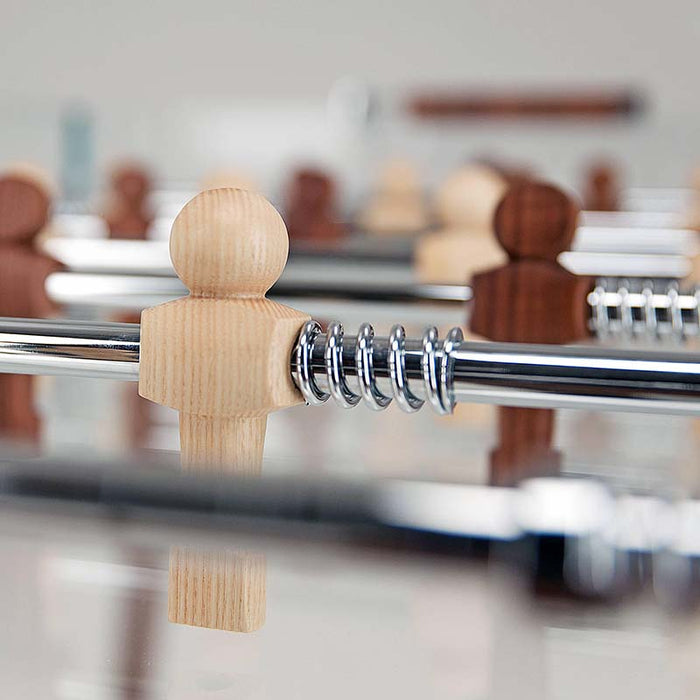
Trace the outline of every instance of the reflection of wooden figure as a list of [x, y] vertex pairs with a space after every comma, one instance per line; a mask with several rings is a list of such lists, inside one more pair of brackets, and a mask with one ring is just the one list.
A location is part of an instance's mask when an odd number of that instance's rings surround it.
[[[36, 250], [34, 240], [47, 223], [49, 217], [50, 199], [49, 188], [41, 176], [28, 170], [17, 169], [0, 175], [0, 316], [32, 318], [42, 318], [52, 316], [58, 310], [45, 293], [45, 281], [47, 276], [61, 267], [57, 262]], [[40, 440], [40, 426], [34, 403], [34, 377], [26, 375], [4, 375], [0, 376], [0, 435], [5, 438], [35, 443]]]
[[619, 207], [619, 193], [620, 189], [618, 173], [613, 164], [606, 162], [598, 162], [589, 167], [586, 173], [586, 180], [584, 194], [584, 207], [590, 211], [616, 211]]
[[344, 228], [338, 219], [336, 208], [336, 188], [333, 179], [327, 174], [320, 170], [312, 168], [305, 168], [294, 172], [287, 194], [287, 206], [285, 219], [292, 244], [296, 241], [322, 242], [337, 239], [343, 235]]
[[[276, 210], [259, 194], [231, 189], [206, 190], [185, 205], [173, 224], [169, 248], [175, 270], [190, 290], [189, 296], [142, 312], [139, 392], [146, 398], [179, 410], [182, 467], [243, 475], [258, 475], [261, 469], [267, 414], [303, 401], [288, 372], [289, 357], [298, 332], [308, 316], [265, 298], [265, 293], [279, 277], [287, 260], [288, 240], [285, 225]], [[174, 548], [171, 558], [169, 597], [170, 621], [237, 631], [254, 631], [265, 622], [265, 563], [263, 555], [251, 553], [210, 553]]]
[[147, 170], [133, 162], [119, 166], [113, 170], [110, 179], [111, 189], [109, 193], [103, 216], [108, 226], [111, 238], [137, 240], [144, 240], [154, 217], [149, 202], [152, 185], [151, 178]]
[[[560, 266], [556, 261], [558, 255], [569, 248], [575, 233], [578, 211], [573, 201], [557, 188], [541, 183], [530, 182], [512, 187], [496, 209], [494, 227], [497, 238], [510, 258], [508, 264], [477, 274], [473, 280], [474, 299], [470, 326], [472, 331], [493, 341], [562, 344], [584, 339], [588, 333], [586, 297], [591, 288], [591, 279], [576, 276]], [[556, 471], [559, 467], [560, 455], [552, 446], [555, 413], [548, 409], [535, 409], [500, 407], [498, 421], [499, 444], [491, 454], [492, 482], [500, 484], [511, 483], [528, 473]]]
[[386, 165], [380, 173], [376, 188], [364, 210], [360, 213], [357, 223], [360, 229], [372, 234], [381, 235], [411, 235], [426, 229], [430, 223], [417, 170], [409, 161], [395, 161]]
[[501, 248], [493, 238], [492, 222], [495, 208], [507, 189], [507, 181], [491, 167], [480, 164], [471, 164], [460, 168], [449, 176], [436, 193], [435, 209], [442, 229], [424, 236], [418, 241], [415, 251], [415, 268], [417, 279], [424, 283], [463, 284], [476, 272], [505, 262], [506, 258]]

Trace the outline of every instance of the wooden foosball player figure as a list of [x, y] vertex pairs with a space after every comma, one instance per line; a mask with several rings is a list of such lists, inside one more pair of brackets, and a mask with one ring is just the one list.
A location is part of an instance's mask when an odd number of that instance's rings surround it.
[[[51, 199], [51, 189], [43, 173], [27, 168], [20, 167], [0, 174], [0, 316], [30, 318], [48, 318], [59, 310], [45, 293], [45, 281], [48, 275], [61, 269], [61, 265], [35, 248], [35, 240], [48, 223]], [[40, 441], [40, 423], [35, 404], [34, 388], [35, 378], [31, 376], [1, 374], [0, 379], [0, 438], [35, 444]]]
[[[574, 236], [579, 211], [575, 203], [561, 190], [538, 181], [513, 186], [497, 207], [494, 218], [495, 235], [510, 259], [505, 265], [477, 274], [472, 281], [474, 296], [470, 322], [472, 332], [497, 342], [511, 342], [555, 344], [573, 343], [588, 336], [587, 296], [592, 286], [591, 278], [577, 276], [557, 264], [558, 255], [569, 248]], [[498, 444], [491, 454], [491, 479], [494, 484], [508, 485], [527, 475], [557, 472], [560, 465], [560, 454], [552, 447], [555, 415], [553, 410], [510, 407], [498, 407]]]
[[617, 170], [611, 162], [599, 162], [591, 165], [586, 172], [586, 178], [583, 201], [585, 209], [591, 211], [617, 211], [619, 207], [619, 195], [620, 191], [619, 176]]
[[417, 279], [423, 283], [462, 284], [476, 272], [505, 262], [506, 258], [501, 248], [494, 240], [492, 226], [495, 208], [509, 186], [506, 179], [491, 167], [481, 164], [471, 164], [460, 168], [450, 175], [436, 192], [435, 207], [440, 229], [421, 237], [416, 245], [414, 266]]
[[110, 238], [134, 240], [145, 240], [149, 229], [154, 219], [154, 215], [149, 202], [152, 186], [151, 176], [145, 168], [135, 163], [131, 163], [117, 166], [112, 172], [110, 178], [110, 190], [104, 210], [103, 216], [108, 226]]
[[[182, 468], [254, 476], [261, 472], [267, 413], [304, 402], [288, 371], [289, 357], [300, 329], [309, 316], [265, 298], [265, 294], [282, 273], [288, 254], [287, 231], [280, 215], [261, 195], [241, 190], [221, 189], [202, 192], [189, 202], [174, 221], [170, 242], [171, 259], [178, 275], [190, 291], [189, 296], [144, 311], [141, 318], [140, 395], [179, 411]], [[171, 554], [169, 594], [169, 619], [175, 622], [235, 631], [252, 631], [261, 627], [265, 617], [265, 560], [262, 554], [243, 552], [210, 553], [175, 547]]]
[[[152, 179], [147, 169], [136, 163], [126, 163], [113, 169], [110, 176], [110, 187], [104, 212], [104, 218], [107, 224], [110, 238], [124, 240], [146, 240], [154, 218], [149, 202], [152, 186]], [[140, 398], [130, 385], [125, 396], [126, 418], [129, 444], [136, 449], [145, 445], [151, 422], [149, 405]], [[116, 320], [125, 323], [138, 323], [139, 314], [121, 314]]]
[[425, 203], [418, 171], [409, 161], [393, 161], [384, 166], [380, 173], [376, 187], [363, 211], [358, 216], [357, 225], [361, 230], [374, 235], [391, 236], [412, 235], [426, 230], [430, 223], [430, 217]]
[[335, 182], [327, 173], [315, 168], [303, 168], [293, 174], [288, 190], [285, 218], [291, 243], [302, 242], [322, 243], [339, 239], [343, 236], [345, 230], [337, 214]]

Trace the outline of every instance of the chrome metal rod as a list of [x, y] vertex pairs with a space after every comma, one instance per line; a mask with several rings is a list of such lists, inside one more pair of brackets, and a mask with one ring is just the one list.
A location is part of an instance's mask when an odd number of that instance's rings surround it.
[[[404, 410], [415, 411], [426, 401], [440, 414], [449, 413], [456, 402], [485, 402], [503, 405], [700, 414], [700, 359], [696, 355], [624, 351], [587, 347], [570, 347], [464, 342], [457, 328], [442, 342], [433, 328], [420, 339], [406, 339], [402, 327], [395, 326], [389, 338], [375, 338], [371, 326], [363, 323], [357, 337], [345, 337], [340, 324], [331, 324], [327, 335], [321, 335], [319, 325], [312, 321], [303, 328], [289, 364], [292, 376], [309, 403], [322, 403], [331, 395], [344, 407], [356, 405], [362, 400], [373, 409], [385, 408], [393, 397]], [[138, 379], [139, 331], [138, 325], [0, 319], [0, 373], [69, 375], [134, 381]]]
[[22, 374], [79, 376], [127, 381], [138, 381], [138, 374], [140, 327], [136, 324], [101, 323], [97, 324], [72, 321], [54, 321], [2, 318], [0, 322], [0, 372]]
[[[658, 231], [651, 229], [642, 238], [649, 239], [641, 251], [632, 242], [641, 236], [635, 229], [592, 229], [584, 248], [577, 247], [560, 255], [559, 262], [570, 271], [580, 275], [679, 279], [686, 277], [692, 270], [690, 259], [699, 252], [694, 233], [689, 231]], [[174, 276], [166, 241], [134, 241], [91, 239], [69, 239], [53, 238], [46, 241], [43, 246], [46, 252], [67, 267], [70, 271], [97, 274], [130, 274]], [[325, 247], [321, 248], [299, 247], [293, 248], [285, 271], [285, 277], [295, 279], [311, 279], [326, 275], [352, 282], [368, 268], [372, 277], [400, 277], [409, 281], [412, 277], [412, 244], [404, 242], [403, 248], [390, 255], [384, 252], [359, 252], [350, 249]], [[606, 248], [606, 241], [617, 241], [616, 248]], [[580, 236], [589, 229], [579, 229]]]
[[[177, 277], [154, 277], [57, 272], [49, 276], [46, 283], [46, 289], [51, 299], [60, 304], [138, 310], [187, 295], [189, 291]], [[392, 281], [341, 280], [337, 281], [330, 279], [318, 281], [287, 275], [275, 284], [269, 293], [270, 298], [301, 299], [317, 298], [349, 301], [441, 305], [463, 304], [471, 299], [472, 294], [469, 286], [457, 285], [417, 284], [402, 280]]]
[[[161, 274], [161, 270], [172, 270], [166, 242], [173, 222], [171, 218], [159, 217], [154, 224], [149, 241], [115, 241], [106, 239], [106, 225], [99, 217], [62, 215], [56, 218], [56, 229], [64, 231], [65, 235], [48, 239], [42, 244], [47, 252], [75, 271], [132, 272], [140, 271], [144, 274]], [[684, 225], [682, 217], [634, 212], [582, 212], [581, 219], [572, 248], [575, 254], [591, 253], [622, 254], [637, 256], [693, 256], [698, 250], [696, 235]], [[297, 260], [322, 258], [326, 263], [332, 260], [361, 263], [408, 265], [412, 264], [415, 236], [394, 237], [390, 239], [354, 233], [338, 241], [328, 243], [292, 241], [291, 260]], [[619, 274], [631, 275], [629, 269]], [[619, 260], [616, 264], [625, 264], [625, 260]]]
[[309, 404], [321, 404], [331, 396], [344, 408], [354, 407], [362, 399], [373, 410], [382, 410], [394, 397], [401, 408], [409, 412], [417, 410], [426, 402], [440, 414], [450, 413], [456, 402], [484, 402], [498, 405], [649, 412], [700, 415], [700, 358], [686, 353], [667, 353], [620, 351], [599, 348], [464, 342], [457, 328], [450, 332], [445, 341], [439, 341], [434, 328], [428, 330], [421, 340], [407, 339], [401, 326], [394, 326], [390, 338], [375, 338], [371, 327], [364, 323], [356, 337], [345, 337], [341, 324], [331, 324], [326, 335], [321, 334], [318, 324], [309, 321], [302, 330], [294, 354], [293, 377]]
[[[630, 337], [642, 336], [646, 339], [672, 337], [678, 339], [700, 335], [700, 296], [697, 292], [680, 293], [675, 286], [644, 283], [633, 286], [600, 282], [588, 297], [591, 316], [590, 331], [602, 338], [619, 335]], [[472, 289], [465, 285], [422, 285], [400, 280], [392, 281], [363, 280], [351, 281], [324, 280], [284, 277], [270, 290], [270, 297], [295, 305], [302, 298], [316, 315], [332, 316], [338, 311], [329, 302], [355, 302], [409, 306], [424, 306], [429, 315], [436, 308], [458, 308], [472, 299]], [[124, 275], [100, 275], [59, 272], [48, 276], [46, 287], [49, 296], [59, 304], [135, 311], [183, 296], [188, 292], [179, 279], [171, 277], [147, 277]], [[323, 302], [323, 310], [315, 309]]]

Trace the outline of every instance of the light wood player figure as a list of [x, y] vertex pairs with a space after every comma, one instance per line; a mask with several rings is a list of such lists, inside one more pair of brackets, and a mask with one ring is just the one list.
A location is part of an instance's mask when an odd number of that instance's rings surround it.
[[[202, 192], [185, 205], [173, 224], [169, 248], [175, 270], [190, 291], [189, 296], [144, 311], [141, 318], [140, 395], [180, 411], [181, 460], [184, 468], [251, 476], [260, 475], [267, 416], [270, 412], [304, 402], [288, 373], [291, 350], [306, 315], [265, 298], [265, 294], [282, 273], [288, 254], [288, 237], [282, 218], [263, 196], [252, 192], [233, 189], [218, 189]], [[169, 597], [170, 621], [237, 631], [252, 631], [263, 625], [265, 613], [265, 564], [262, 555], [246, 553], [207, 554], [174, 548], [171, 558]]]

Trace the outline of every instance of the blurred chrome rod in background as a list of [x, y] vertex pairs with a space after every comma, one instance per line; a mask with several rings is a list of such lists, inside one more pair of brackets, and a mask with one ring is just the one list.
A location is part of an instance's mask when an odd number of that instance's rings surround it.
[[[94, 465], [88, 462], [3, 460], [0, 470], [0, 533], [13, 535], [127, 541], [165, 551], [172, 544], [261, 549], [296, 546], [393, 550], [395, 554], [503, 560], [520, 565], [522, 574], [536, 583], [558, 584], [580, 594], [615, 595], [653, 579], [655, 593], [667, 596], [676, 605], [698, 593], [697, 561], [700, 556], [700, 502], [691, 500], [668, 501], [658, 498], [622, 494], [615, 496], [597, 482], [550, 478], [532, 479], [515, 488], [394, 480], [345, 482], [264, 477], [253, 479], [211, 477], [129, 464]], [[539, 546], [554, 539], [562, 546]]]
[[[303, 327], [295, 347], [290, 349], [289, 372], [310, 404], [324, 403], [330, 395], [343, 407], [353, 407], [362, 401], [373, 409], [383, 409], [394, 398], [402, 409], [412, 413], [426, 402], [439, 414], [450, 413], [455, 402], [485, 402], [499, 405], [632, 411], [700, 415], [700, 359], [691, 354], [609, 350], [601, 348], [464, 342], [458, 329], [453, 329], [442, 342], [433, 327], [420, 339], [406, 338], [402, 326], [395, 326], [389, 338], [374, 337], [372, 327], [364, 323], [356, 337], [345, 336], [340, 324], [331, 324], [325, 336], [314, 321]], [[0, 372], [94, 377], [134, 381], [138, 379], [139, 326], [128, 324], [101, 324], [13, 319], [0, 319]]]
[[[684, 230], [637, 230], [607, 229], [579, 229], [579, 233], [588, 230], [586, 247], [574, 246], [574, 250], [560, 254], [559, 263], [576, 274], [596, 276], [641, 277], [664, 279], [682, 279], [693, 271], [692, 259], [699, 253], [696, 232]], [[364, 265], [371, 265], [371, 277], [388, 275], [409, 281], [413, 279], [412, 264], [412, 241], [403, 239], [388, 242], [365, 238], [362, 247], [358, 247], [358, 241], [314, 246], [293, 246], [283, 278], [317, 277], [357, 279]], [[42, 245], [44, 251], [74, 272], [174, 276], [166, 241], [139, 241], [61, 238], [53, 237], [45, 240]]]
[[[285, 274], [270, 290], [269, 296], [292, 306], [301, 305], [311, 314], [321, 317], [339, 316], [344, 310], [340, 302], [391, 305], [393, 315], [400, 314], [419, 307], [422, 311], [417, 320], [426, 325], [434, 323], [436, 310], [454, 310], [457, 317], [467, 318], [467, 303], [473, 298], [470, 286], [425, 284], [374, 278], [370, 281], [297, 278]], [[591, 317], [590, 328], [594, 335], [604, 338], [611, 336], [656, 338], [671, 337], [679, 340], [700, 335], [700, 295], [695, 291], [681, 294], [675, 285], [662, 285], [645, 282], [633, 286], [627, 282], [612, 282], [600, 281], [587, 298]], [[138, 311], [185, 295], [189, 292], [178, 278], [57, 272], [47, 277], [46, 288], [49, 297], [59, 305], [126, 311]]]

